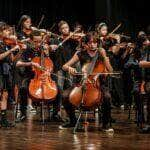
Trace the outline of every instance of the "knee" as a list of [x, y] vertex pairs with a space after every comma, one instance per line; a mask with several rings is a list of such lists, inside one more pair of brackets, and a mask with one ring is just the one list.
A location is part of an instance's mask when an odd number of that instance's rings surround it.
[[105, 92], [104, 95], [104, 99], [103, 97], [104, 101], [110, 101], [111, 100], [111, 96], [110, 92]]

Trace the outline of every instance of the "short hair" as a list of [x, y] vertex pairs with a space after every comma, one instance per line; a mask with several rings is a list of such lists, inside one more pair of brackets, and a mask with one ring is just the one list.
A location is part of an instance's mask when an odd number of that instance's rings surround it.
[[68, 23], [66, 21], [62, 20], [58, 23], [58, 28], [60, 29], [62, 25], [67, 24], [68, 26]]
[[33, 30], [31, 33], [30, 37], [32, 40], [34, 36], [41, 36], [41, 32], [37, 30]]

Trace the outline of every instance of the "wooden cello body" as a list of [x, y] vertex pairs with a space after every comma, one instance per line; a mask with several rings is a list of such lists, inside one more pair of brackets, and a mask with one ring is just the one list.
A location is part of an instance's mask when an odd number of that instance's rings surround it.
[[[79, 86], [76, 86], [71, 92], [69, 98], [70, 101], [73, 105], [78, 107], [82, 103], [83, 106], [87, 108], [89, 108], [97, 106], [101, 103], [102, 99], [102, 95], [100, 82], [98, 77], [98, 73], [101, 73], [105, 71], [105, 68], [102, 62], [96, 62], [91, 75], [89, 74], [86, 80], [86, 82]], [[83, 66], [82, 71], [83, 72], [87, 70], [88, 67], [89, 69], [90, 64], [87, 64]]]
[[55, 96], [56, 98], [57, 92], [57, 88], [56, 83], [52, 80], [50, 76], [46, 75], [43, 75], [45, 71], [43, 71], [46, 70], [52, 71], [53, 69], [53, 63], [50, 58], [46, 57], [45, 59], [43, 55], [42, 57], [37, 57], [33, 58], [32, 62], [34, 62], [40, 64], [42, 68], [44, 68], [44, 70], [39, 70], [41, 69], [35, 68], [33, 68], [34, 73], [35, 71], [35, 75], [34, 77], [31, 81], [29, 85], [29, 92], [31, 97], [38, 101], [38, 100], [41, 101], [54, 100]]

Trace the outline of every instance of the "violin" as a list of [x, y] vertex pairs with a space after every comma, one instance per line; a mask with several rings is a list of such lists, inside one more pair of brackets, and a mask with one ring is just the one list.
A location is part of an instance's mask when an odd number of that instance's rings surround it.
[[[69, 37], [71, 39], [79, 41], [82, 37], [86, 36], [86, 34], [82, 33], [83, 32], [79, 33], [76, 31], [72, 32], [71, 32], [67, 35], [69, 36], [63, 36], [62, 38], [64, 39]], [[76, 32], [77, 32], [77, 33], [76, 34]]]
[[30, 26], [32, 27], [28, 28], [24, 28], [23, 31], [27, 36], [30, 36], [33, 31], [38, 29], [35, 27]]
[[135, 46], [135, 43], [131, 43], [124, 42], [120, 43], [117, 43], [116, 46], [119, 46], [121, 48], [135, 48], [136, 44]]
[[21, 41], [13, 38], [3, 38], [4, 43], [9, 46], [14, 46], [19, 45], [20, 49], [24, 49], [25, 45], [26, 44]]

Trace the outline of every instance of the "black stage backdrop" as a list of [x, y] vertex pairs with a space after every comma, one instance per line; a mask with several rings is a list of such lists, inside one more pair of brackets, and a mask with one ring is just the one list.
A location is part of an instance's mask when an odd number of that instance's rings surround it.
[[56, 24], [62, 19], [67, 20], [72, 26], [75, 22], [79, 22], [85, 26], [86, 30], [90, 28], [94, 28], [95, 23], [100, 23], [98, 22], [104, 21], [108, 24], [111, 30], [118, 24], [121, 22], [123, 25], [117, 32], [123, 32], [127, 34], [131, 34], [135, 33], [139, 30], [143, 30], [143, 29], [148, 31], [149, 19], [149, 9], [148, 0], [36, 0], [0, 0], [0, 21], [5, 21], [10, 24], [17, 25], [19, 19], [21, 15], [26, 14], [31, 16], [34, 24], [37, 25], [42, 15], [45, 15], [45, 18], [41, 26], [42, 27], [51, 28], [56, 22]]

